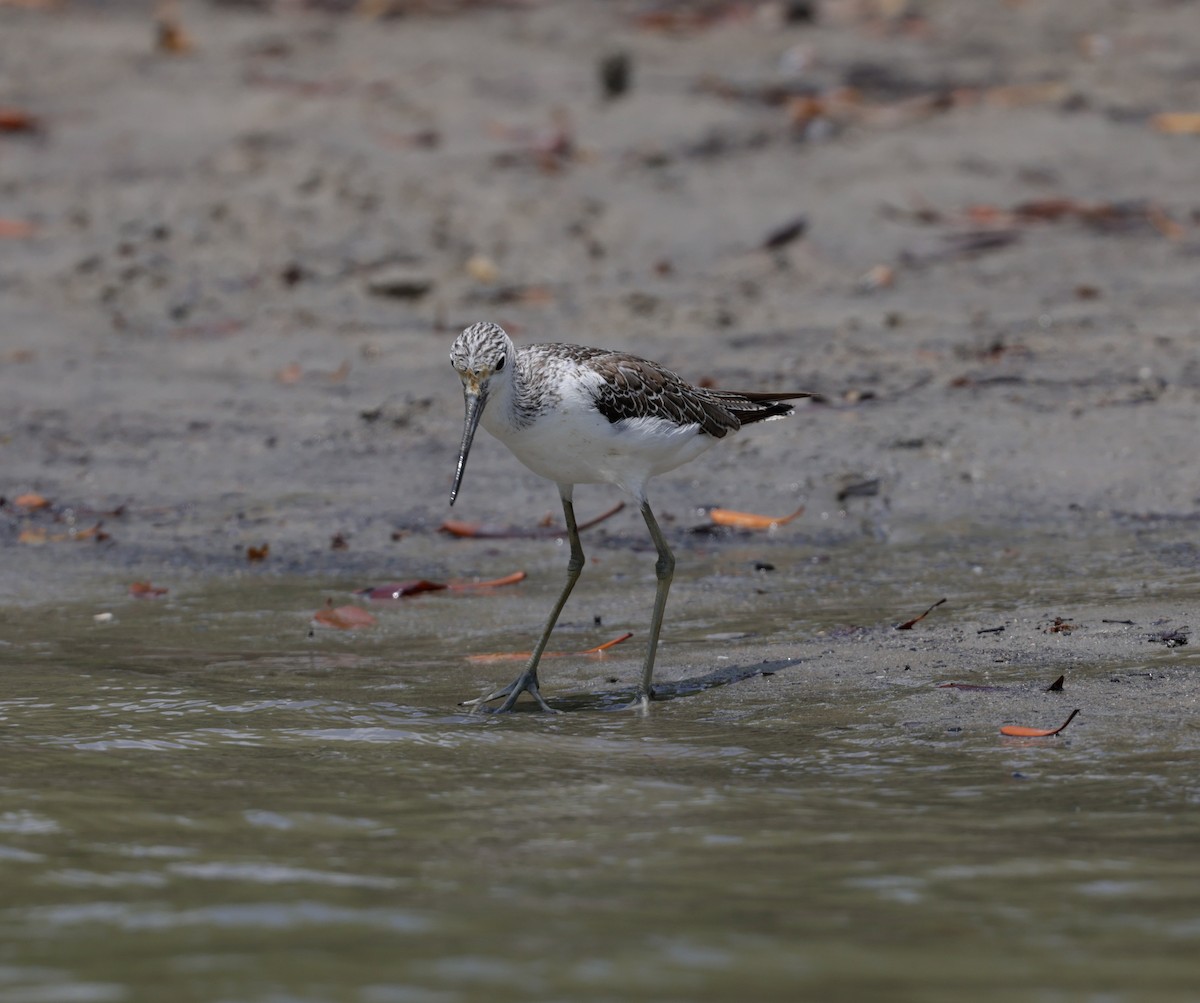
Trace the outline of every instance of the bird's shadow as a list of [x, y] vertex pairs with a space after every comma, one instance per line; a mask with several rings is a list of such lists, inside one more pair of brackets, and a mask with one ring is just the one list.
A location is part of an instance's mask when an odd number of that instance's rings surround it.
[[[652, 688], [652, 704], [693, 696], [720, 687], [761, 676], [769, 676], [800, 664], [799, 660], [786, 660], [765, 661], [752, 665], [734, 665], [718, 668], [704, 674], [683, 679], [656, 683]], [[546, 700], [553, 709], [566, 712], [587, 711], [616, 711], [629, 709], [636, 701], [636, 688], [631, 687], [559, 696]], [[519, 703], [514, 709], [537, 711], [536, 705], [531, 701]]]

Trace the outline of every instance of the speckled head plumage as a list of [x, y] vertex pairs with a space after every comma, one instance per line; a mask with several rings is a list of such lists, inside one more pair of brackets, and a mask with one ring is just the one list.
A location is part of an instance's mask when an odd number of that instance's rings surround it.
[[496, 372], [503, 371], [514, 348], [512, 341], [504, 330], [498, 324], [487, 322], [478, 322], [464, 329], [454, 342], [450, 354], [451, 363], [465, 385], [485, 383]]
[[515, 355], [515, 349], [509, 336], [499, 325], [488, 322], [478, 322], [464, 329], [456, 339], [450, 353], [451, 363], [462, 381], [465, 407], [464, 427], [456, 473], [449, 504], [453, 505], [460, 487], [468, 455], [479, 421], [487, 402], [492, 379], [512, 365], [511, 357]]

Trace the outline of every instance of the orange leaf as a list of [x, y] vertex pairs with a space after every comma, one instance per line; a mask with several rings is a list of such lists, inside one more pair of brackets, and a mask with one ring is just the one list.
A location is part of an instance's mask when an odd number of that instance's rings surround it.
[[[553, 657], [576, 657], [602, 654], [607, 650], [623, 642], [633, 636], [632, 632], [628, 632], [609, 641], [585, 650], [572, 652], [543, 652], [542, 658]], [[523, 661], [532, 657], [532, 652], [499, 652], [468, 655], [467, 660], [473, 663], [480, 664], [508, 661]]]
[[37, 231], [34, 224], [24, 220], [5, 218], [0, 218], [0, 238], [13, 239], [22, 239], [30, 237]]
[[18, 543], [32, 545], [40, 545], [44, 544], [49, 540], [45, 527], [31, 527], [22, 529], [18, 537]]
[[1155, 115], [1151, 118], [1151, 125], [1157, 130], [1166, 134], [1183, 135], [1195, 135], [1200, 134], [1200, 112], [1166, 112]]
[[461, 538], [467, 538], [480, 536], [484, 524], [448, 519], [439, 526], [439, 531]]
[[709, 518], [714, 524], [736, 528], [757, 530], [774, 528], [778, 526], [787, 524], [805, 512], [805, 507], [801, 506], [795, 512], [783, 517], [774, 517], [719, 508], [710, 509]]
[[31, 511], [50, 507], [51, 502], [47, 498], [35, 492], [29, 492], [17, 496], [13, 501], [14, 505]]
[[135, 598], [157, 598], [167, 594], [169, 590], [167, 588], [154, 586], [148, 581], [135, 581], [128, 586], [129, 595]]
[[1079, 712], [1079, 709], [1074, 709], [1063, 724], [1054, 729], [1042, 729], [1013, 725], [1003, 726], [1000, 730], [1002, 734], [1015, 737], [1048, 737], [1056, 735], [1063, 731]]
[[333, 607], [331, 600], [327, 605], [315, 612], [312, 618], [313, 622], [318, 625], [335, 629], [347, 630], [372, 626], [377, 622], [376, 618], [370, 613], [358, 606], [348, 605]]

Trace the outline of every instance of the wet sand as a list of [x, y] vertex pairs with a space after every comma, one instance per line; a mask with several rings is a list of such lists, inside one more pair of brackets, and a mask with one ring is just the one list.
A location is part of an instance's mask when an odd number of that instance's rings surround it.
[[[481, 317], [502, 322], [518, 340], [570, 340], [636, 350], [696, 379], [741, 389], [808, 388], [826, 397], [785, 422], [749, 429], [653, 487], [686, 575], [712, 575], [712, 549], [691, 532], [706, 505], [781, 514], [805, 504], [803, 518], [751, 544], [766, 562], [783, 541], [826, 561], [867, 540], [879, 567], [903, 548], [915, 585], [896, 621], [952, 589], [936, 574], [941, 549], [1000, 534], [1026, 555], [1045, 536], [1066, 540], [1068, 558], [1028, 565], [1029, 584], [1051, 612], [1081, 589], [1082, 552], [1122, 541], [1100, 593], [1118, 597], [1129, 579], [1193, 573], [1196, 565], [1196, 265], [1200, 242], [1192, 182], [1195, 137], [1159, 132], [1151, 116], [1200, 103], [1180, 7], [1028, 3], [975, 10], [826, 4], [816, 22], [786, 22], [784, 4], [705, 21], [639, 17], [635, 8], [563, 3], [389, 19], [183, 6], [184, 54], [156, 50], [154, 25], [140, 10], [0, 9], [1, 99], [37, 118], [34, 130], [0, 132], [1, 215], [33, 226], [0, 246], [1, 594], [10, 610], [78, 598], [117, 602], [134, 579], [181, 590], [227, 576], [309, 576], [312, 581], [492, 577], [518, 563], [557, 582], [557, 555], [442, 537], [462, 404], [445, 354], [456, 330]], [[558, 509], [553, 492], [486, 436], [475, 449], [455, 516], [530, 527]], [[602, 559], [644, 544], [637, 514], [627, 509], [593, 537]], [[628, 93], [605, 97], [597, 67], [616, 52], [632, 66]], [[1139, 613], [1185, 630], [1194, 591]], [[579, 491], [581, 515], [607, 507], [620, 496], [606, 486]], [[1080, 620], [1115, 611], [1095, 598], [1072, 606]], [[888, 660], [886, 645], [855, 644], [853, 659]], [[1117, 636], [1100, 635], [1096, 657], [1119, 659]], [[958, 595], [946, 607], [969, 617], [982, 597]], [[15, 505], [29, 491], [51, 503], [32, 513]], [[266, 545], [268, 559], [250, 564], [246, 548]]]

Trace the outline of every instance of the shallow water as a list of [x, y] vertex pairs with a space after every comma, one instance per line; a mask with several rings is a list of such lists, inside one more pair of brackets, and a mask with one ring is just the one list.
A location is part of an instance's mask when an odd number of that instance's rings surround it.
[[[454, 702], [515, 673], [517, 665], [467, 666], [460, 653], [526, 646], [559, 580], [555, 545], [533, 544], [530, 582], [502, 593], [468, 599], [434, 594], [383, 611], [374, 630], [309, 635], [308, 616], [329, 593], [310, 581], [252, 580], [178, 588], [168, 598], [10, 611], [0, 623], [0, 876], [0, 1001], [265, 1000], [441, 1001], [511, 999], [873, 999], [1194, 1000], [1200, 990], [1200, 736], [1190, 713], [1163, 729], [1099, 727], [1102, 707], [1048, 741], [1002, 739], [993, 727], [946, 727], [938, 717], [970, 695], [927, 694], [929, 681], [805, 689], [805, 674], [832, 660], [864, 676], [855, 647], [787, 648], [846, 627], [905, 619], [945, 592], [978, 619], [1153, 594], [1195, 593], [1196, 567], [1125, 537], [1094, 546], [1065, 579], [1066, 548], [1043, 540], [1006, 556], [1004, 542], [978, 542], [932, 553], [918, 546], [814, 548], [712, 541], [682, 559], [661, 657], [666, 678], [775, 657], [777, 674], [630, 711], [466, 717]], [[652, 592], [651, 558], [598, 544], [603, 562], [568, 613], [563, 645], [595, 644], [641, 616]], [[542, 679], [552, 698], [633, 677], [640, 652], [633, 648], [602, 662], [567, 659], [546, 664]], [[1198, 670], [1192, 649], [1151, 649], [1145, 664], [1184, 676]], [[1066, 703], [1025, 705], [1057, 718]], [[1003, 681], [1025, 681], [1018, 668], [998, 666]], [[952, 607], [925, 636], [956, 623]], [[765, 551], [777, 570], [752, 571]]]

